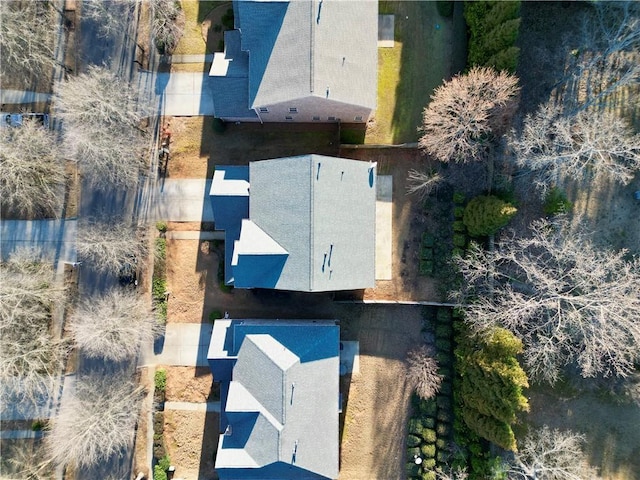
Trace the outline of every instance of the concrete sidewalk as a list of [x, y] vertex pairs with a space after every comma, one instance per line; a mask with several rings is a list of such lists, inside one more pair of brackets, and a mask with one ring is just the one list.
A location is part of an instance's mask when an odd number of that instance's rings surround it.
[[151, 198], [147, 201], [148, 209], [142, 216], [146, 221], [153, 222], [160, 220], [169, 221], [203, 221], [210, 222], [214, 221], [212, 208], [209, 199], [209, 193], [211, 185], [211, 179], [187, 179], [169, 180], [160, 181], [158, 186], [154, 187], [150, 194]]
[[[211, 91], [211, 81], [207, 72], [158, 73], [149, 71], [139, 71], [137, 80], [140, 97], [149, 99], [154, 104], [158, 104], [159, 114], [167, 116], [188, 116], [213, 115], [213, 103]], [[157, 102], [152, 101], [155, 97]]]
[[[154, 353], [153, 345], [149, 345], [141, 352], [139, 365], [162, 365], [185, 366], [208, 366], [207, 355], [213, 324], [187, 323], [167, 323], [161, 350], [157, 353]], [[171, 302], [171, 296], [168, 301]]]
[[73, 263], [77, 261], [76, 239], [77, 235], [77, 220], [72, 220], [60, 219], [56, 220], [0, 220], [0, 253], [2, 260], [6, 260], [17, 248], [32, 248], [45, 260], [56, 261], [59, 265], [63, 263]]
[[377, 186], [375, 238], [375, 276], [376, 280], [392, 280], [392, 250], [393, 246], [392, 225], [393, 212], [392, 191], [393, 179], [391, 175], [379, 176], [377, 178]]

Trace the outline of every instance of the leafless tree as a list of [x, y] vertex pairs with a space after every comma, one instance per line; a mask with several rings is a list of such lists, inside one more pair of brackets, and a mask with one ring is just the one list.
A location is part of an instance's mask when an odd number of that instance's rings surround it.
[[407, 355], [408, 368], [407, 371], [407, 378], [409, 382], [414, 388], [419, 397], [426, 399], [433, 397], [439, 390], [443, 378], [438, 372], [438, 364], [435, 358], [435, 353], [433, 348], [426, 345], [422, 345], [409, 351]]
[[37, 440], [30, 442], [26, 442], [23, 440], [9, 445], [3, 444], [3, 454], [0, 460], [0, 469], [3, 479], [28, 480], [50, 480], [54, 475], [52, 463], [46, 459], [42, 440]]
[[459, 467], [455, 468], [444, 469], [438, 468], [436, 471], [437, 480], [467, 480], [469, 476], [466, 470]]
[[81, 7], [81, 13], [83, 18], [91, 20], [96, 23], [98, 35], [103, 38], [107, 38], [121, 33], [126, 28], [129, 18], [135, 7], [141, 0], [82, 0]]
[[423, 198], [431, 194], [439, 185], [443, 180], [443, 176], [438, 172], [421, 172], [411, 168], [408, 172], [407, 182], [408, 180], [407, 195], [416, 194], [421, 198]]
[[637, 85], [640, 80], [640, 8], [636, 2], [630, 1], [620, 2], [595, 2], [583, 17], [582, 33], [575, 45], [567, 45], [567, 51], [572, 51], [565, 69], [566, 75], [558, 82], [563, 101], [569, 111], [575, 112], [585, 110], [593, 106], [605, 107], [614, 94], [629, 85]]
[[108, 222], [93, 221], [79, 222], [78, 227], [77, 250], [80, 259], [90, 265], [98, 271], [111, 274], [117, 274], [124, 265], [128, 263], [134, 264], [142, 259], [146, 258], [148, 247], [144, 234], [134, 225], [117, 219], [113, 219]]
[[0, 71], [3, 77], [22, 78], [29, 78], [42, 75], [49, 77], [56, 62], [54, 54], [56, 25], [55, 26], [56, 14], [50, 3], [45, 1], [3, 0], [0, 4], [0, 46], [2, 53], [2, 60], [0, 64]]
[[465, 279], [465, 285], [455, 298], [467, 305], [465, 318], [477, 330], [482, 331], [492, 326], [504, 327], [523, 340], [525, 347], [524, 358], [531, 379], [552, 383], [558, 380], [562, 366], [575, 362], [584, 377], [615, 375], [625, 377], [634, 370], [634, 364], [640, 357], [640, 322], [640, 257], [627, 258], [627, 252], [595, 248], [586, 229], [575, 229], [569, 234], [566, 220], [561, 219], [553, 223], [543, 220], [532, 223], [530, 238], [505, 238], [493, 252], [486, 252], [475, 244], [464, 257], [457, 257], [456, 261]]
[[508, 469], [508, 479], [513, 480], [594, 480], [600, 478], [596, 469], [589, 466], [587, 458], [582, 449], [584, 442], [584, 436], [568, 431], [551, 430], [548, 426], [542, 426], [526, 436]]
[[60, 85], [56, 98], [56, 107], [59, 118], [63, 120], [64, 141], [72, 157], [79, 163], [80, 169], [94, 186], [104, 189], [116, 187], [132, 187], [137, 184], [141, 171], [145, 164], [143, 154], [147, 145], [148, 133], [140, 127], [146, 108], [138, 102], [136, 94], [129, 84], [105, 68], [90, 67], [87, 73], [72, 78]]
[[143, 392], [141, 388], [137, 386], [132, 378], [121, 375], [116, 378], [109, 376], [92, 375], [78, 378], [75, 384], [73, 393], [64, 397], [57, 415], [51, 422], [51, 429], [46, 439], [51, 458], [57, 465], [73, 465], [77, 467], [87, 467], [95, 465], [132, 446], [136, 422], [140, 411]]
[[62, 371], [64, 358], [67, 351], [66, 343], [53, 337], [51, 330], [52, 311], [55, 305], [63, 305], [65, 298], [64, 286], [55, 282], [53, 269], [51, 265], [34, 260], [37, 256], [34, 251], [24, 249], [15, 251], [7, 262], [0, 264], [0, 345], [0, 384], [4, 385], [1, 390], [3, 403], [9, 402], [10, 398], [17, 398], [31, 405], [37, 404], [52, 391], [56, 377]]
[[625, 121], [608, 112], [583, 110], [573, 115], [563, 115], [559, 107], [548, 104], [541, 107], [535, 115], [526, 117], [521, 135], [513, 134], [510, 142], [515, 154], [517, 163], [536, 172], [536, 183], [544, 194], [553, 185], [560, 184], [568, 179], [596, 179], [600, 177], [608, 177], [624, 185], [632, 181], [636, 173], [640, 168], [640, 135], [634, 133], [630, 125]]
[[505, 72], [497, 72], [489, 68], [474, 67], [467, 74], [456, 76], [436, 89], [423, 113], [422, 135], [418, 146], [442, 162], [465, 162], [482, 159], [493, 136], [500, 134], [504, 131], [515, 108], [519, 90], [517, 78]]
[[158, 324], [152, 311], [149, 299], [133, 290], [114, 289], [97, 298], [89, 298], [80, 304], [70, 319], [70, 328], [77, 345], [88, 357], [99, 358], [104, 358], [118, 362], [135, 359], [143, 343], [150, 343], [154, 339]]
[[21, 127], [0, 129], [0, 142], [4, 146], [0, 151], [0, 196], [3, 200], [3, 208], [27, 218], [58, 216], [64, 196], [65, 172], [64, 162], [54, 134], [35, 122], [27, 121]]
[[183, 31], [179, 18], [181, 11], [178, 7], [179, 3], [174, 0], [151, 0], [152, 14], [152, 34], [156, 43], [164, 53], [168, 53], [172, 52], [182, 35]]

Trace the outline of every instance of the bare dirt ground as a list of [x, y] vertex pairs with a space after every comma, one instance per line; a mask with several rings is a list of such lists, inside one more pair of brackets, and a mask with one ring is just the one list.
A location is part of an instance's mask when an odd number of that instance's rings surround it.
[[341, 387], [346, 399], [341, 420], [344, 424], [341, 436], [340, 480], [383, 480], [404, 479], [406, 425], [408, 418], [411, 389], [406, 382], [406, 367], [404, 361], [408, 349], [421, 341], [421, 307], [341, 305], [337, 310], [341, 321], [341, 338], [345, 340], [360, 340], [360, 373], [342, 378]]
[[181, 478], [185, 480], [212, 480], [217, 479], [214, 468], [214, 457], [217, 447], [219, 425], [219, 415], [213, 412], [195, 411], [165, 410], [164, 414], [165, 424], [164, 430], [165, 446], [172, 464], [176, 466], [175, 478]]
[[212, 388], [213, 382], [213, 377], [208, 367], [189, 367], [166, 366], [160, 367], [165, 369], [167, 373], [167, 385], [165, 393], [165, 400], [172, 402], [181, 402], [204, 403], [215, 400], [213, 397], [219, 397], [218, 391]]

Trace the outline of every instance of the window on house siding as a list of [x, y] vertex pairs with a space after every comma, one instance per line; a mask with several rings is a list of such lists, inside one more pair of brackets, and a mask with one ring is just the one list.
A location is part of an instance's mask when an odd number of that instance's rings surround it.
[[286, 115], [285, 120], [290, 121], [294, 120], [293, 119], [293, 117], [291, 116], [287, 116]]
[[298, 111], [297, 107], [290, 107], [289, 110], [290, 113], [298, 113]]
[[318, 116], [313, 116], [313, 121], [320, 121], [320, 117]]
[[363, 117], [361, 116], [357, 116], [353, 119], [357, 122], [361, 122], [363, 119]]
[[260, 113], [268, 113], [269, 111], [267, 107], [260, 107], [259, 110]]
[[336, 119], [336, 117], [334, 116], [329, 116], [328, 119], [328, 121], [335, 121]]

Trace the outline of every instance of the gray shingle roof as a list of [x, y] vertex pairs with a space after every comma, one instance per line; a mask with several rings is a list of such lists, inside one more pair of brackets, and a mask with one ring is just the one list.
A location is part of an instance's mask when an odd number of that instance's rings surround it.
[[251, 190], [249, 212], [250, 219], [289, 253], [274, 289], [316, 291], [349, 290], [375, 286], [375, 205], [376, 199], [375, 166], [365, 162], [318, 155], [303, 156], [253, 162], [249, 165]]
[[[375, 109], [377, 94], [377, 57], [378, 5], [377, 0], [336, 1], [332, 0], [260, 1], [237, 0], [234, 5], [236, 27], [241, 34], [225, 35], [227, 57], [235, 59], [230, 64], [238, 63], [236, 70], [220, 68], [222, 55], [216, 54], [212, 74], [233, 76], [244, 81], [247, 92], [234, 102], [228, 97], [239, 93], [239, 82], [223, 82], [221, 75], [215, 80], [214, 91], [215, 115], [228, 117], [226, 108], [233, 107], [233, 113], [238, 111], [236, 104], [245, 100], [244, 108], [257, 108], [309, 97], [327, 98], [333, 101]], [[243, 55], [248, 54], [248, 70], [244, 70], [246, 60]], [[238, 40], [241, 44], [242, 55], [238, 49]]]
[[222, 399], [225, 410], [221, 416], [221, 432], [230, 427], [231, 435], [221, 435], [216, 458], [216, 468], [221, 478], [277, 478], [281, 480], [289, 478], [336, 478], [338, 474], [338, 408], [339, 328], [334, 321], [319, 320], [307, 321], [218, 320], [214, 326], [209, 357], [210, 362], [225, 361], [230, 358], [237, 358], [229, 385], [227, 397]]

